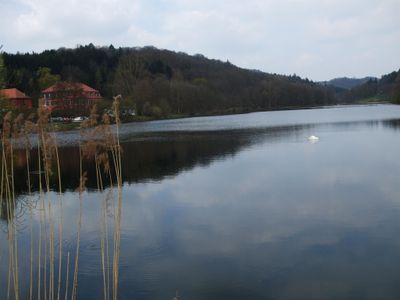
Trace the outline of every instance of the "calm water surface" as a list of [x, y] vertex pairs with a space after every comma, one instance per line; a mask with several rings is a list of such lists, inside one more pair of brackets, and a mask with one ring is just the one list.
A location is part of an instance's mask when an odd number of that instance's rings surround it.
[[[241, 115], [184, 119], [124, 125], [121, 130], [124, 150], [123, 159], [123, 196], [119, 293], [120, 299], [173, 299], [177, 290], [181, 299], [400, 299], [400, 106], [378, 105], [258, 113]], [[88, 190], [83, 196], [81, 239], [77, 299], [102, 299], [101, 238], [100, 224], [102, 207], [101, 195], [95, 191], [96, 179], [89, 175]], [[70, 251], [72, 260], [76, 245], [76, 226], [79, 213], [79, 200], [76, 193], [79, 154], [75, 146], [78, 134], [71, 132], [58, 137], [64, 146], [61, 151], [64, 187], [64, 253]], [[29, 243], [30, 239], [28, 202], [22, 182], [18, 183], [18, 230], [21, 294], [27, 295], [29, 288]], [[6, 297], [8, 266], [6, 221], [0, 222], [0, 300]], [[39, 210], [37, 205], [34, 209], [34, 232], [39, 224]], [[307, 138], [311, 135], [319, 136], [319, 142], [310, 143]], [[61, 214], [54, 205], [54, 219]], [[25, 171], [22, 161], [18, 177]]]

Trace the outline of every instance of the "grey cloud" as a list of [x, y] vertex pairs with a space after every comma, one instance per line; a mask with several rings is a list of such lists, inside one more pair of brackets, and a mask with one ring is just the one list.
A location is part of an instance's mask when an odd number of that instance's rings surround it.
[[400, 50], [400, 29], [397, 25], [397, 13], [400, 9], [400, 2], [395, 0], [368, 1], [354, 0], [344, 1], [322, 0], [306, 0], [263, 1], [259, 0], [239, 1], [193, 1], [174, 0], [170, 1], [158, 0], [151, 1], [101, 0], [62, 1], [58, 0], [23, 0], [14, 2], [0, 1], [0, 8], [5, 15], [0, 22], [0, 43], [4, 44], [4, 50], [9, 52], [24, 51], [39, 51], [49, 48], [57, 48], [62, 46], [73, 47], [77, 44], [86, 44], [90, 42], [100, 45], [135, 46], [153, 45], [157, 47], [187, 52], [191, 54], [201, 53], [209, 57], [224, 60], [228, 59], [239, 66], [275, 73], [296, 74], [316, 80], [328, 79], [338, 76], [360, 76], [371, 75], [378, 76], [399, 68], [398, 54]]

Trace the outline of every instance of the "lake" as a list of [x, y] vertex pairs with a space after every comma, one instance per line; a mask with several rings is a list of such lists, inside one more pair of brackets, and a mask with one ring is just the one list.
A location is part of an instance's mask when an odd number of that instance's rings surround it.
[[[399, 299], [400, 290], [400, 106], [388, 105], [344, 106], [302, 110], [263, 112], [238, 115], [207, 117], [125, 124], [121, 126], [122, 160], [121, 216], [118, 291], [118, 299], [192, 299]], [[104, 182], [104, 192], [98, 190], [92, 165], [87, 161], [88, 175], [87, 188], [80, 198], [76, 189], [79, 185], [79, 151], [76, 145], [79, 138], [78, 132], [67, 132], [58, 135], [63, 182], [62, 193], [63, 238], [61, 299], [66, 291], [71, 295], [77, 243], [79, 238], [79, 265], [76, 291], [77, 299], [103, 299], [104, 276], [111, 268], [108, 262], [103, 269], [105, 241], [109, 241], [111, 258], [117, 189], [112, 182]], [[18, 248], [19, 288], [20, 299], [29, 299], [31, 227], [34, 258], [38, 257], [38, 236], [51, 228], [39, 224], [46, 222], [36, 183], [31, 197], [27, 193], [24, 176], [25, 165], [23, 155], [16, 165], [16, 207], [15, 219]], [[10, 250], [9, 223], [3, 219], [0, 224], [0, 299], [6, 299], [9, 282]], [[51, 191], [40, 196], [53, 205], [55, 263], [58, 267], [58, 221], [61, 215], [58, 203], [57, 186], [53, 181]], [[33, 296], [37, 300], [38, 289], [37, 278], [39, 269], [42, 277], [52, 268], [42, 261], [39, 267], [36, 258], [33, 263]], [[308, 141], [311, 134], [320, 138], [315, 142]], [[68, 253], [70, 265], [67, 277]], [[41, 250], [44, 261], [45, 253], [45, 247]], [[55, 285], [58, 279], [56, 266]]]

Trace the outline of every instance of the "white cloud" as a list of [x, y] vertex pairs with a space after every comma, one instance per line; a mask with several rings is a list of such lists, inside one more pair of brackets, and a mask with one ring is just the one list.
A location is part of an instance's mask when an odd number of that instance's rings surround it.
[[400, 48], [400, 28], [397, 24], [400, 2], [396, 0], [364, 1], [360, 0], [337, 1], [329, 0], [287, 0], [279, 1], [267, 0], [232, 1], [191, 0], [154, 0], [150, 1], [140, 0], [73, 0], [69, 1], [53, 0], [23, 0], [11, 2], [0, 0], [0, 9], [4, 16], [0, 21], [0, 40], [6, 51], [40, 51], [47, 48], [70, 47], [91, 42], [98, 45], [135, 46], [152, 45], [163, 48], [191, 53], [201, 53], [212, 58], [224, 60], [228, 59], [239, 66], [263, 70], [269, 72], [290, 74], [294, 73], [317, 80], [340, 76], [380, 75], [398, 68]]

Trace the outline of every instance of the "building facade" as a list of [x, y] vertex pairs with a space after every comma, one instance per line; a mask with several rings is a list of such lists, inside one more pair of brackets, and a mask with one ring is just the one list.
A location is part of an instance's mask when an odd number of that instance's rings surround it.
[[0, 95], [7, 99], [6, 100], [6, 101], [10, 101], [10, 104], [14, 107], [18, 109], [31, 109], [32, 107], [32, 99], [24, 93], [19, 90], [15, 88], [10, 88], [8, 89], [1, 89], [0, 91]]
[[68, 113], [82, 113], [86, 112], [95, 104], [101, 101], [102, 97], [98, 91], [82, 83], [59, 82], [42, 91], [40, 100], [46, 108], [52, 112], [57, 111]]

